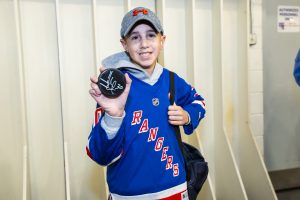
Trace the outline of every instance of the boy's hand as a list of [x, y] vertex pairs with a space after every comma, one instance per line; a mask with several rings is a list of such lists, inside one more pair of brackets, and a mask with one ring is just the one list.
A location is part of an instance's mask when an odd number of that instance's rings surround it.
[[168, 108], [169, 123], [173, 125], [184, 125], [188, 123], [189, 123], [189, 115], [182, 107], [175, 105], [170, 105]]
[[[129, 93], [132, 80], [129, 77], [127, 73], [125, 74], [126, 82], [126, 87], [124, 91], [119, 97], [115, 98], [108, 98], [103, 95], [100, 90], [97, 84], [98, 80], [99, 79], [95, 76], [90, 77], [91, 83], [91, 88], [89, 91], [90, 94], [100, 106], [101, 107], [103, 108], [105, 112], [111, 116], [117, 117], [121, 117], [123, 114], [128, 95]], [[101, 72], [106, 69], [102, 67], [101, 67], [99, 72]]]

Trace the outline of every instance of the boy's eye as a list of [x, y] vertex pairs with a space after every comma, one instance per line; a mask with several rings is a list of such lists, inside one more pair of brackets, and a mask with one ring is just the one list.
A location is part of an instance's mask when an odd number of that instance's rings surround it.
[[155, 38], [156, 36], [156, 34], [154, 33], [149, 33], [148, 36], [150, 38]]
[[138, 36], [136, 35], [134, 35], [129, 38], [132, 40], [137, 40], [138, 38]]

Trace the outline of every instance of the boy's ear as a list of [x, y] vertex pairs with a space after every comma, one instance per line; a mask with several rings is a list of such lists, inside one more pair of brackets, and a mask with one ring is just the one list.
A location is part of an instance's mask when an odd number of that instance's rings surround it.
[[121, 37], [120, 41], [125, 51], [127, 51], [127, 42], [122, 38]]
[[163, 49], [166, 38], [165, 34], [164, 36], [163, 34], [161, 37], [161, 49]]

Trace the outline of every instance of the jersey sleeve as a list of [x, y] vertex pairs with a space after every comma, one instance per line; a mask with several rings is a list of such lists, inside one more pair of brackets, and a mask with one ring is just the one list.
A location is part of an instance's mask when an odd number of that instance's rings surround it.
[[186, 81], [175, 74], [175, 85], [176, 89], [175, 100], [176, 104], [180, 106], [186, 111], [189, 113], [190, 117], [190, 123], [186, 125], [183, 126], [184, 130], [186, 134], [191, 134], [196, 129], [199, 124], [200, 120], [204, 118], [206, 111], [204, 98], [198, 94], [194, 87], [193, 87], [186, 82]]
[[98, 164], [105, 166], [109, 165], [121, 158], [121, 157], [123, 153], [123, 143], [124, 131], [124, 127], [123, 122], [121, 125], [115, 137], [111, 138], [113, 139], [108, 138], [108, 135], [105, 130], [101, 125], [101, 121], [104, 115], [104, 112], [102, 108], [97, 106], [97, 108], [95, 111], [94, 117], [94, 121], [90, 134], [88, 138], [88, 142], [86, 148], [87, 155]]
[[298, 53], [295, 60], [294, 72], [294, 76], [296, 81], [299, 86], [300, 86], [300, 50], [299, 48]]

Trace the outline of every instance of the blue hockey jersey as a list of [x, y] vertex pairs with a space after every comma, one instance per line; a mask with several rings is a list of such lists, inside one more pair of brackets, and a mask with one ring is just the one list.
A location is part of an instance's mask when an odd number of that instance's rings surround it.
[[[101, 108], [97, 108], [95, 114], [95, 122], [89, 137], [87, 148], [87, 152], [90, 157], [99, 164], [107, 166], [107, 180], [110, 193], [122, 199], [139, 199], [137, 197], [144, 197], [141, 199], [160, 199], [172, 194], [186, 190], [186, 177], [184, 161], [176, 138], [176, 134], [172, 125], [168, 123], [169, 90], [169, 72], [165, 67], [158, 80], [154, 85], [150, 85], [129, 74], [132, 81], [131, 87], [125, 108], [126, 114], [120, 127], [116, 135], [113, 139], [108, 139], [107, 135], [100, 122], [104, 114]], [[180, 106], [189, 113], [191, 121], [188, 125], [184, 125], [183, 127], [186, 134], [191, 134], [205, 114], [205, 108], [204, 99], [188, 84], [181, 78], [175, 74], [176, 96], [175, 99], [176, 104]]]

